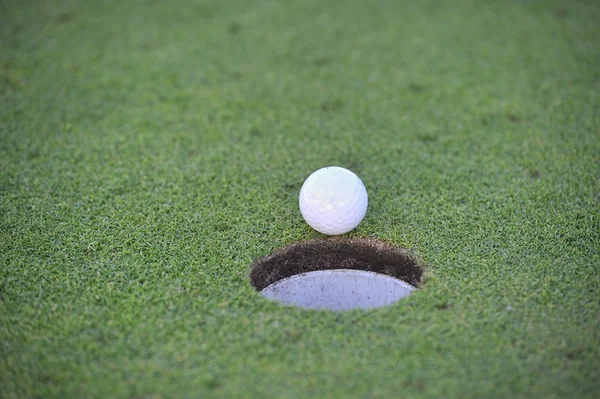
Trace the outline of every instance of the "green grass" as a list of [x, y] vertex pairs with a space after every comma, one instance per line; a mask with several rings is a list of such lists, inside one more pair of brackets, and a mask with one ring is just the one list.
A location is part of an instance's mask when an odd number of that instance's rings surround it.
[[[475, 397], [595, 397], [600, 388], [600, 6], [596, 1], [270, 1], [2, 1], [0, 12], [0, 397], [127, 397]], [[350, 236], [375, 236], [407, 247], [426, 263], [434, 276], [419, 292], [389, 308], [340, 314], [285, 308], [266, 300], [251, 288], [247, 275], [251, 261], [289, 243], [320, 236], [302, 221], [296, 198], [304, 178], [326, 164], [345, 166], [359, 174], [369, 191], [370, 204], [366, 219]]]

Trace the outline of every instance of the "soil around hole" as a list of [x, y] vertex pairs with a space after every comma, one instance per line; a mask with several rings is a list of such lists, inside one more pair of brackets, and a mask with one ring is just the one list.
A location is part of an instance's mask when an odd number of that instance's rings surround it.
[[420, 284], [425, 270], [421, 264], [402, 247], [394, 246], [375, 238], [334, 238], [319, 238], [298, 242], [279, 249], [268, 255], [251, 263], [249, 275], [252, 285], [259, 291], [272, 284], [282, 279], [303, 273], [321, 270], [346, 269], [361, 270], [384, 274], [404, 281], [416, 287]]

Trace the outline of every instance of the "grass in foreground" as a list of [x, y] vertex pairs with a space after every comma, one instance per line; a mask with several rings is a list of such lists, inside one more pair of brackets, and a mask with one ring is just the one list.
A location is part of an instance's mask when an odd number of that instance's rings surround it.
[[[302, 1], [217, 2], [7, 1], [0, 2], [0, 396], [11, 397], [281, 396], [292, 397], [593, 397], [600, 390], [600, 134], [600, 57], [599, 6], [594, 1], [420, 2]], [[284, 308], [263, 299], [250, 285], [247, 274], [251, 261], [291, 242], [320, 236], [304, 224], [297, 208], [297, 195], [304, 177], [321, 166], [337, 164], [355, 170], [365, 183], [371, 200], [367, 217], [350, 237], [376, 237], [408, 247], [423, 260], [434, 275], [425, 288], [390, 308], [341, 314]]]

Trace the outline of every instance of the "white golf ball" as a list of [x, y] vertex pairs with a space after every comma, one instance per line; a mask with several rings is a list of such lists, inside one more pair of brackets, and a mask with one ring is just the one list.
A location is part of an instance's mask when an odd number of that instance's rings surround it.
[[342, 234], [352, 230], [360, 223], [365, 216], [368, 204], [368, 197], [366, 189], [359, 177], [348, 169], [335, 166], [331, 166], [317, 170], [306, 179], [300, 191], [299, 200], [300, 210], [305, 221], [314, 229], [324, 234], [333, 235]]

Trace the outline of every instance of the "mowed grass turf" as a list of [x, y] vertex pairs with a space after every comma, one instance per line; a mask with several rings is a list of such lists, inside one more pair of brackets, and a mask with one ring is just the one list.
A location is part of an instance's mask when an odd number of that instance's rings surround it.
[[[600, 387], [600, 5], [595, 1], [227, 1], [5, 1], [0, 2], [0, 396], [7, 398], [38, 397], [449, 397], [597, 397]], [[296, 202], [301, 183], [314, 169], [339, 164], [358, 173], [371, 197], [367, 217], [349, 237], [375, 237], [406, 247], [428, 266], [429, 279], [416, 294], [388, 308], [342, 313], [300, 310], [265, 300], [249, 284], [248, 269], [251, 262], [287, 244], [322, 236], [304, 224]]]

